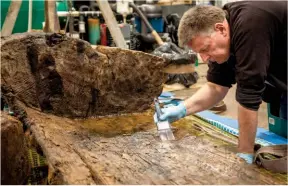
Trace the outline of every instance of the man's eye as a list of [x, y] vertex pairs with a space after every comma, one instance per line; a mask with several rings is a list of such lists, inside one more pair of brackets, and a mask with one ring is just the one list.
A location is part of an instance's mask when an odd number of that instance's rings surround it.
[[205, 48], [201, 50], [200, 53], [207, 52], [208, 50], [208, 48]]

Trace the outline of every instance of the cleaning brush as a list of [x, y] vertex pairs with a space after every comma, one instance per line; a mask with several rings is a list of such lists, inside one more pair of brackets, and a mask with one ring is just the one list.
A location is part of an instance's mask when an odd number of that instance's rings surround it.
[[175, 138], [171, 128], [171, 126], [168, 120], [162, 121], [160, 120], [160, 116], [163, 114], [162, 111], [160, 107], [159, 100], [156, 98], [154, 98], [155, 109], [156, 111], [157, 120], [156, 124], [158, 132], [159, 135], [161, 140], [164, 141], [171, 140], [175, 140]]

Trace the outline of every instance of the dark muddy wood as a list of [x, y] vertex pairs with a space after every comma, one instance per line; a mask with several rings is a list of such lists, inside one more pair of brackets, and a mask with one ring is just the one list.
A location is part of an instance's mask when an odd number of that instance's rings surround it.
[[10, 105], [14, 105], [16, 99], [28, 105], [26, 106], [37, 108], [44, 112], [52, 113], [57, 115], [71, 117], [87, 117], [92, 116], [136, 112], [143, 111], [151, 106], [154, 97], [159, 95], [162, 90], [162, 83], [166, 80], [162, 70], [165, 65], [165, 61], [161, 58], [140, 52], [108, 47], [99, 47], [92, 49], [89, 43], [82, 40], [69, 38], [56, 34], [32, 33], [34, 34], [21, 34], [2, 39], [1, 52], [1, 86], [4, 97]]
[[29, 175], [30, 165], [28, 159], [27, 142], [26, 144], [23, 128], [21, 122], [5, 113], [0, 111], [1, 117], [1, 130], [0, 128], [1, 134], [1, 184], [15, 185], [24, 184]]
[[[27, 108], [28, 117], [33, 119], [31, 128], [37, 140], [43, 148], [43, 152], [47, 155], [47, 159], [50, 164], [50, 183], [71, 184], [135, 184], [236, 184], [285, 184], [285, 177], [284, 179], [259, 169], [255, 165], [251, 166], [239, 161], [235, 154], [236, 146], [208, 136], [201, 131], [196, 134], [186, 133], [190, 130], [193, 121], [185, 120], [188, 128], [182, 128], [180, 123], [173, 125], [178, 129], [174, 133], [178, 141], [168, 142], [162, 142], [158, 139], [155, 125], [152, 120], [152, 112], [148, 112], [141, 115], [135, 114], [125, 121], [123, 118], [111, 118], [95, 119], [95, 124], [87, 125], [83, 120], [73, 120], [42, 113]], [[134, 127], [117, 133], [118, 129], [122, 126], [123, 130], [127, 124]], [[100, 129], [105, 122], [110, 123], [105, 129]]]

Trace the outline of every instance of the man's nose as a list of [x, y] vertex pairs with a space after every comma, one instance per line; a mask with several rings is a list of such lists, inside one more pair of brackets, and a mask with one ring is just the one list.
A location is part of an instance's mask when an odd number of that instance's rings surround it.
[[210, 57], [210, 55], [206, 54], [200, 54], [201, 58], [202, 58], [203, 62], [208, 62], [208, 61]]

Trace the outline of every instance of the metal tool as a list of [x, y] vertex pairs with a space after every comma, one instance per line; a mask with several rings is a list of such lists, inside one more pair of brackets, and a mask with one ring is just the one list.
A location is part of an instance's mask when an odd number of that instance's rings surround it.
[[155, 109], [156, 111], [157, 119], [158, 119], [157, 123], [156, 123], [159, 136], [162, 141], [173, 140], [175, 140], [175, 138], [171, 128], [171, 126], [168, 120], [164, 121], [161, 121], [160, 118], [161, 114], [163, 114], [160, 107], [159, 100], [156, 98], [154, 98]]

